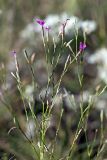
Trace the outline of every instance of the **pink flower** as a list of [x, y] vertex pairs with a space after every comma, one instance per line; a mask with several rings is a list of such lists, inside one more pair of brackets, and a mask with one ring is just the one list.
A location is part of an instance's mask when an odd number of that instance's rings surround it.
[[42, 26], [44, 26], [45, 22], [45, 21], [40, 19], [36, 19], [36, 22]]
[[48, 31], [52, 28], [48, 26], [47, 26], [44, 28]]
[[86, 44], [82, 42], [80, 42], [79, 49], [81, 52], [86, 48]]
[[14, 50], [11, 52], [12, 56], [16, 56], [16, 51]]

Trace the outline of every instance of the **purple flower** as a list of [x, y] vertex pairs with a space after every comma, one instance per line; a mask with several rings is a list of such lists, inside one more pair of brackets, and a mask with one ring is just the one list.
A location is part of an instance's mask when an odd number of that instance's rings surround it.
[[16, 56], [16, 51], [14, 50], [11, 52], [12, 56]]
[[48, 26], [47, 26], [44, 28], [48, 31], [52, 28]]
[[40, 19], [36, 19], [36, 22], [42, 26], [44, 26], [45, 22], [45, 21]]
[[80, 42], [79, 49], [81, 51], [82, 51], [86, 48], [86, 44], [82, 42]]

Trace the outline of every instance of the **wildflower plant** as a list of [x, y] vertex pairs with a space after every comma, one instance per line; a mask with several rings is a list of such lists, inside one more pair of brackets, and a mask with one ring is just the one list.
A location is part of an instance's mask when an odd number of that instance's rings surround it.
[[[101, 148], [103, 141], [104, 136], [103, 129], [103, 125], [104, 117], [103, 112], [100, 113], [101, 121], [100, 131], [102, 136], [100, 142], [97, 143], [97, 129], [95, 130], [94, 135], [92, 141], [88, 141], [88, 118], [96, 97], [97, 97], [104, 92], [107, 86], [104, 86], [99, 92], [99, 89], [96, 90], [94, 95], [89, 97], [88, 102], [84, 108], [84, 104], [83, 87], [84, 77], [82, 70], [81, 72], [83, 63], [82, 64], [79, 58], [85, 54], [84, 51], [89, 47], [86, 44], [86, 35], [84, 31], [83, 36], [83, 41], [78, 40], [79, 38], [79, 30], [75, 27], [74, 34], [75, 32], [75, 50], [72, 46], [74, 39], [70, 39], [70, 41], [66, 41], [66, 36], [65, 31], [67, 24], [71, 19], [66, 19], [65, 22], [61, 24], [62, 30], [61, 34], [57, 35], [61, 43], [57, 44], [54, 37], [50, 38], [50, 33], [52, 29], [50, 26], [46, 25], [46, 21], [39, 19], [35, 19], [35, 20], [41, 28], [43, 45], [45, 57], [46, 64], [46, 68], [48, 73], [46, 88], [44, 94], [45, 95], [39, 94], [39, 99], [41, 107], [41, 115], [39, 119], [34, 110], [35, 104], [35, 100], [32, 102], [29, 97], [25, 97], [25, 89], [21, 80], [20, 75], [20, 66], [18, 60], [16, 51], [12, 51], [12, 55], [14, 56], [15, 65], [16, 69], [15, 73], [11, 71], [11, 75], [15, 78], [18, 91], [20, 95], [20, 98], [23, 104], [24, 112], [25, 110], [26, 123], [29, 124], [29, 119], [28, 108], [32, 118], [34, 122], [33, 125], [35, 129], [35, 137], [28, 136], [21, 126], [19, 118], [12, 108], [11, 109], [9, 104], [5, 103], [2, 98], [2, 102], [10, 109], [12, 114], [13, 120], [15, 126], [21, 133], [27, 141], [32, 151], [33, 156], [31, 155], [32, 159], [39, 160], [43, 160], [47, 159], [54, 160], [59, 160], [63, 159], [68, 160], [73, 160], [80, 157], [75, 157], [75, 153], [79, 152], [81, 146], [77, 146], [80, 137], [83, 133], [86, 141], [85, 146], [85, 150], [83, 154], [84, 159], [91, 159], [93, 155], [94, 146], [96, 147], [98, 143], [98, 151], [95, 157], [100, 157]], [[72, 67], [74, 64], [76, 67], [76, 76], [81, 95], [80, 96], [80, 100], [78, 104], [75, 103], [75, 99], [73, 95], [73, 103], [78, 106], [76, 110], [74, 107], [73, 113], [78, 112], [79, 116], [79, 119], [75, 129], [72, 138], [71, 136], [68, 130], [70, 130], [66, 126], [68, 125], [64, 120], [65, 111], [64, 104], [65, 97], [67, 97], [69, 101], [71, 107], [72, 103], [70, 100], [70, 94], [66, 94], [66, 88], [61, 92], [64, 77], [70, 69], [72, 73]], [[28, 50], [24, 50], [24, 55], [28, 66], [32, 76], [32, 84], [35, 92], [37, 92], [40, 87], [36, 80], [35, 69], [33, 64], [34, 58], [34, 54], [30, 57], [27, 51]], [[56, 115], [58, 121], [56, 126], [54, 138], [48, 141], [47, 134], [51, 117], [55, 117]], [[59, 76], [56, 80], [56, 71], [63, 55], [61, 54], [65, 51], [69, 51], [64, 61], [63, 70], [59, 74]], [[58, 112], [55, 109], [56, 101], [57, 97], [62, 100], [63, 103], [61, 103]], [[60, 135], [60, 132], [63, 126], [65, 122], [64, 134]], [[51, 48], [49, 42], [50, 40], [53, 42]], [[29, 133], [31, 130], [31, 126], [29, 125]], [[73, 121], [71, 116], [69, 121]], [[58, 49], [58, 53], [56, 56], [57, 47]], [[67, 112], [71, 112], [71, 109]], [[40, 107], [39, 105], [35, 107]]]

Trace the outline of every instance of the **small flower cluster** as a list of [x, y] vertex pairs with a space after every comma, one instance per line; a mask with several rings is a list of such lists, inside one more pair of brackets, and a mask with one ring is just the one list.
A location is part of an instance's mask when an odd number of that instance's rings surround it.
[[[35, 18], [34, 21], [36, 21], [36, 23], [38, 23], [41, 27], [45, 29], [49, 32], [51, 28], [50, 26], [46, 25], [46, 22], [44, 20]], [[67, 25], [68, 20], [71, 20], [67, 18], [65, 22], [61, 23], [61, 28], [62, 26], [60, 33], [58, 34], [63, 34], [63, 36], [65, 32], [65, 28]], [[79, 47], [79, 51], [82, 52], [83, 52], [86, 47], [85, 41], [84, 43], [82, 42], [80, 42]], [[14, 49], [12, 52], [13, 57], [14, 56], [16, 55], [16, 51]]]
[[[48, 31], [52, 28], [48, 26], [44, 27], [45, 23], [45, 21], [40, 19], [36, 19], [36, 22], [47, 30], [48, 30]], [[84, 43], [82, 42], [80, 42], [79, 49], [80, 52], [83, 52], [86, 47], [85, 41]], [[71, 19], [68, 19], [64, 22], [66, 23], [62, 23], [63, 31], [64, 33], [64, 30], [67, 24], [67, 21]]]

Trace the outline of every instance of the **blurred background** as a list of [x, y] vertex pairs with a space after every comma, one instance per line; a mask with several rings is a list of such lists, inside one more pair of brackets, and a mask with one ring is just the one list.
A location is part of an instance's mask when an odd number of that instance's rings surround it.
[[[65, 23], [66, 19], [70, 19], [67, 24], [65, 31], [65, 39], [67, 42], [73, 38], [72, 48], [75, 50], [75, 41], [74, 24], [79, 31], [78, 40], [78, 45], [79, 47], [79, 42], [84, 40], [83, 32], [86, 32], [86, 43], [87, 47], [84, 52], [79, 68], [80, 74], [84, 76], [83, 83], [83, 96], [84, 108], [88, 105], [90, 95], [94, 95], [97, 89], [105, 91], [97, 98], [95, 98], [89, 117], [87, 120], [87, 135], [89, 142], [92, 142], [95, 136], [98, 137], [91, 158], [93, 159], [97, 154], [98, 148], [102, 147], [104, 141], [105, 146], [100, 158], [102, 160], [107, 158], [105, 141], [106, 141], [107, 96], [107, 91], [106, 87], [107, 83], [107, 9], [107, 0], [54, 0], [53, 1], [47, 0], [28, 0], [24, 1], [20, 0], [15, 1], [13, 0], [0, 0], [0, 100], [0, 159], [6, 160], [11, 159], [17, 159], [22, 160], [26, 159], [31, 160], [36, 158], [32, 154], [32, 150], [19, 131], [15, 130], [14, 119], [10, 113], [11, 107], [19, 118], [19, 121], [26, 135], [30, 138], [36, 139], [38, 131], [37, 132], [28, 107], [29, 118], [29, 122], [26, 123], [25, 113], [20, 95], [18, 91], [15, 79], [12, 77], [11, 72], [15, 72], [15, 67], [14, 58], [11, 53], [13, 49], [16, 51], [20, 68], [20, 75], [26, 102], [26, 97], [30, 98], [31, 103], [34, 104], [34, 111], [39, 120], [41, 116], [41, 102], [39, 98], [40, 93], [43, 97], [46, 92], [47, 78], [47, 70], [42, 41], [41, 36], [41, 30], [39, 25], [35, 22], [34, 18], [40, 18], [45, 20], [47, 25], [51, 26], [50, 35], [50, 60], [52, 57], [53, 44], [52, 40], [54, 36], [56, 44], [60, 46], [60, 40], [58, 36], [61, 28], [61, 23]], [[49, 142], [54, 139], [57, 126], [60, 115], [60, 110], [63, 105], [64, 109], [64, 113], [62, 117], [61, 126], [58, 137], [58, 146], [55, 152], [56, 159], [62, 158], [60, 156], [65, 154], [72, 141], [80, 116], [80, 111], [79, 107], [81, 96], [81, 88], [78, 81], [77, 69], [77, 65], [73, 64], [64, 77], [61, 84], [61, 92], [55, 100], [55, 105], [52, 117], [49, 120], [49, 125], [47, 131], [47, 141]], [[75, 160], [87, 159], [86, 146], [86, 140], [84, 130], [78, 139], [77, 143], [74, 150], [74, 155], [77, 153], [72, 159]], [[27, 63], [23, 53], [26, 48], [28, 55], [32, 60], [32, 55], [34, 55], [34, 72], [36, 76], [36, 81], [39, 87], [39, 90], [34, 90], [32, 82], [32, 77]], [[67, 57], [71, 52], [66, 48], [61, 54], [62, 54], [61, 58], [55, 71], [55, 83], [59, 79], [61, 71], [62, 71]], [[101, 114], [103, 118], [103, 139], [100, 134], [101, 125]], [[48, 100], [51, 100], [51, 85], [49, 89]], [[60, 47], [56, 49], [56, 55], [60, 52]], [[35, 143], [39, 143], [37, 139]], [[12, 131], [10, 134], [10, 128]], [[29, 130], [29, 125], [31, 129]], [[97, 135], [96, 130], [98, 130]]]

